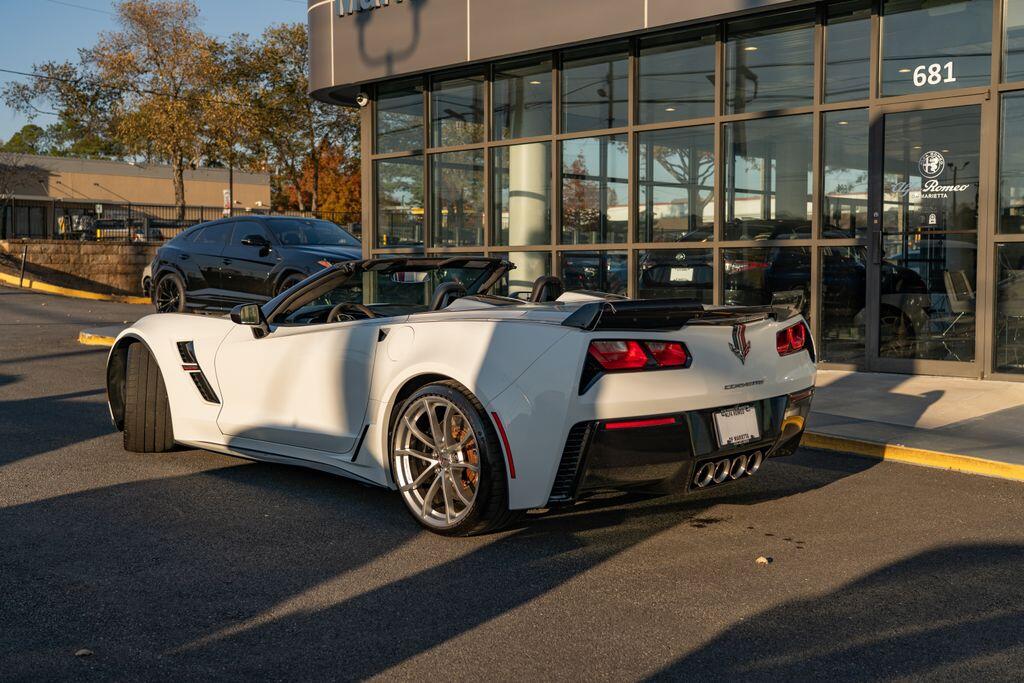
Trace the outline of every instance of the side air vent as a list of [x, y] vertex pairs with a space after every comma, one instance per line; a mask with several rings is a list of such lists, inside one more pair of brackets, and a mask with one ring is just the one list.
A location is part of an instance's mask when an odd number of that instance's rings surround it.
[[183, 364], [190, 364], [188, 365], [198, 364], [195, 354], [193, 342], [189, 341], [182, 341], [177, 343], [177, 347]]
[[217, 396], [202, 372], [191, 372], [190, 375], [197, 389], [204, 400], [210, 403], [220, 403]]
[[574, 496], [583, 455], [590, 430], [590, 423], [579, 423], [571, 429], [565, 443], [562, 456], [549, 499], [549, 504], [570, 502]]
[[179, 341], [177, 347], [182, 363], [182, 370], [190, 376], [203, 400], [219, 405], [220, 401], [199, 365], [195, 352], [193, 341]]

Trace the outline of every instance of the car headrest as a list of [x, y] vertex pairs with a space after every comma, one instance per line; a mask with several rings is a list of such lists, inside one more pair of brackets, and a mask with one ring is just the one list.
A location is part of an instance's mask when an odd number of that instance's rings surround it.
[[548, 275], [539, 277], [534, 283], [529, 301], [536, 303], [551, 302], [555, 302], [564, 291], [564, 286], [560, 278]]
[[466, 296], [466, 289], [461, 283], [455, 282], [446, 282], [437, 287], [434, 293], [431, 305], [429, 311], [437, 311], [442, 310], [459, 298]]

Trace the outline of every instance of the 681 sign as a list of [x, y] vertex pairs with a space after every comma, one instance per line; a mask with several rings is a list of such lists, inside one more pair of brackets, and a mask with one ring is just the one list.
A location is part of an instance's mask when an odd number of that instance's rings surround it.
[[944, 64], [934, 63], [926, 65], [919, 65], [913, 69], [913, 83], [915, 87], [922, 87], [926, 85], [937, 85], [941, 83], [953, 83], [957, 80], [954, 74], [954, 63], [950, 61]]

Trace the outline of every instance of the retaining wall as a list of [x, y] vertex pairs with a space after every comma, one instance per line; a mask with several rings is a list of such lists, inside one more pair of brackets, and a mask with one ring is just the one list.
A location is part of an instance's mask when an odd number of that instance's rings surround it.
[[140, 295], [141, 291], [141, 278], [144, 268], [154, 257], [160, 244], [93, 242], [85, 241], [9, 240], [0, 240], [0, 263], [8, 272], [19, 269], [23, 250], [27, 245], [26, 273], [51, 284], [78, 288], [96, 292]]

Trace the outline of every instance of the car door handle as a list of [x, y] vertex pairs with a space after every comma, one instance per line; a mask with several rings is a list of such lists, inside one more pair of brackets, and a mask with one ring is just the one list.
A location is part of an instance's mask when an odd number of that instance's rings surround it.
[[178, 260], [187, 260], [191, 257], [187, 254], [179, 254], [178, 258], [180, 259]]

